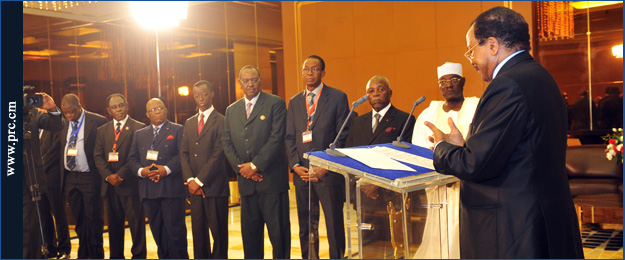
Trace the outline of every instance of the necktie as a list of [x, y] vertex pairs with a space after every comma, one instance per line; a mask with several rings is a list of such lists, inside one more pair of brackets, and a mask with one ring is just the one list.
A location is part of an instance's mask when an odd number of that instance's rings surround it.
[[202, 112], [200, 115], [200, 120], [198, 124], [198, 136], [199, 136], [203, 128], [205, 123], [203, 118], [204, 116], [204, 115]]
[[120, 130], [121, 126], [121, 122], [117, 122], [116, 125], [116, 133], [119, 133], [121, 129]]
[[157, 136], [159, 132], [160, 128], [161, 127], [155, 127], [157, 128], [153, 128], [153, 141], [151, 146], [151, 150], [154, 150], [154, 143]]
[[[309, 109], [309, 112], [312, 107], [314, 102], [314, 98], [315, 94], [313, 92], [309, 92], [308, 95], [308, 111]], [[310, 121], [308, 122], [312, 122], [313, 120], [314, 112], [316, 111], [312, 111], [312, 114], [311, 112], [308, 120]]]
[[[77, 128], [77, 122], [71, 121], [72, 127], [72, 131], [69, 142], [68, 146], [68, 150], [70, 148], [75, 148], [76, 146], [77, 138], [77, 134], [79, 133], [75, 133]], [[67, 160], [66, 165], [70, 170], [74, 169], [76, 165], [76, 156], [67, 156]]]
[[250, 102], [248, 102], [246, 110], [246, 117], [249, 119], [250, 114], [252, 109], [252, 105], [254, 105]]
[[374, 117], [375, 119], [373, 126], [372, 133], [375, 133], [377, 127], [379, 122], [380, 115], [379, 113], [375, 113]]

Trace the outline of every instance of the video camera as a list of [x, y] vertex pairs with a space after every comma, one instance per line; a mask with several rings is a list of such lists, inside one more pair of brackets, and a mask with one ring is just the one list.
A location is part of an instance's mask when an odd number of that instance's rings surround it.
[[42, 107], [43, 105], [43, 95], [39, 94], [31, 93], [27, 93], [34, 91], [35, 87], [26, 85], [28, 86], [23, 86], [24, 100], [24, 108], [25, 112], [28, 111], [33, 108], [38, 107]]

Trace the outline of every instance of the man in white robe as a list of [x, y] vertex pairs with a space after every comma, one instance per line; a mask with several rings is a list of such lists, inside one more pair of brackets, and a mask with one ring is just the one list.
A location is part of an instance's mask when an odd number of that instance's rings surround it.
[[[449, 133], [448, 117], [452, 119], [465, 139], [479, 101], [478, 97], [464, 97], [463, 90], [465, 79], [462, 75], [462, 64], [447, 62], [437, 68], [438, 76], [438, 85], [445, 101], [431, 101], [430, 106], [421, 113], [416, 121], [412, 138], [412, 144], [428, 148], [432, 148], [434, 144], [427, 138], [432, 135], [432, 131], [424, 125], [425, 121], [433, 122], [443, 133]], [[422, 243], [413, 258], [425, 259], [438, 258], [448, 255], [449, 258], [460, 258], [459, 241], [459, 182], [447, 185], [446, 191], [447, 219], [447, 229], [443, 228], [439, 237], [438, 227], [440, 220], [438, 213], [440, 210], [436, 208], [429, 208], [426, 221]], [[426, 193], [428, 200], [428, 204], [434, 204], [445, 202], [444, 197], [437, 199], [442, 192], [435, 188], [427, 188]], [[441, 252], [441, 241], [449, 245], [449, 252]]]

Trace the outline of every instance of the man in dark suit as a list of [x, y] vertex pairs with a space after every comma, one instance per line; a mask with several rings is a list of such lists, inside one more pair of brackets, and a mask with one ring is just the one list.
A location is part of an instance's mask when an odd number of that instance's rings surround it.
[[103, 203], [100, 195], [102, 182], [94, 161], [94, 152], [97, 129], [107, 122], [106, 118], [94, 113], [89, 112], [83, 109], [78, 98], [75, 94], [67, 94], [62, 99], [61, 107], [65, 121], [61, 134], [63, 151], [62, 161], [64, 172], [64, 190], [76, 224], [75, 229], [79, 239], [78, 258], [104, 258], [103, 243]]
[[[389, 80], [385, 76], [376, 75], [369, 80], [367, 86], [366, 91], [372, 111], [356, 118], [351, 122], [346, 142], [346, 147], [388, 143], [395, 141], [401, 132], [409, 114], [394, 107], [391, 103], [392, 91]], [[402, 139], [410, 144], [415, 122], [415, 118], [411, 114], [406, 130]], [[377, 120], [373, 113], [378, 114]]]
[[433, 130], [434, 150], [434, 166], [439, 173], [457, 176], [461, 181], [460, 194], [461, 203], [460, 218], [460, 258], [583, 258], [583, 254], [576, 215], [565, 170], [565, 160], [567, 133], [566, 108], [556, 82], [547, 70], [532, 59], [528, 52], [530, 48], [528, 25], [520, 14], [503, 7], [495, 7], [479, 15], [468, 30], [466, 37], [468, 50], [465, 54], [484, 81], [490, 82], [480, 100], [465, 142], [452, 120], [448, 120], [451, 130], [450, 134], [444, 134], [429, 121], [425, 124]]
[[[407, 113], [397, 109], [391, 103], [392, 91], [389, 80], [385, 77], [380, 75], [376, 75], [369, 80], [366, 88], [366, 92], [372, 111], [353, 119], [351, 122], [345, 146], [350, 147], [368, 145], [389, 143], [395, 141], [400, 134], [405, 123], [408, 119], [408, 124], [402, 140], [410, 143], [415, 122], [415, 117]], [[361, 204], [376, 211], [387, 212], [387, 203], [393, 199], [393, 192], [369, 184], [361, 187], [361, 191], [365, 194], [361, 198]], [[363, 231], [363, 236], [365, 241], [378, 241], [383, 240], [390, 241], [390, 226], [388, 218], [375, 217], [363, 214], [361, 219], [363, 223], [369, 223], [373, 224], [373, 231]], [[369, 247], [363, 247], [362, 257], [366, 258], [370, 254]], [[355, 182], [352, 182], [352, 189], [355, 190]], [[351, 198], [355, 201], [355, 195]]]
[[601, 101], [598, 102], [599, 119], [601, 123], [601, 127], [604, 129], [622, 128], [623, 124], [622, 122], [623, 118], [623, 101], [622, 97], [619, 97], [620, 93], [618, 87], [609, 87], [605, 89], [606, 95]]
[[39, 129], [39, 135], [41, 152], [45, 168], [46, 184], [46, 190], [41, 193], [43, 203], [41, 203], [42, 225], [45, 239], [47, 243], [47, 258], [57, 257], [61, 259], [66, 259], [70, 257], [71, 247], [69, 232], [68, 220], [65, 208], [65, 197], [62, 192], [61, 164], [59, 163], [59, 159], [62, 155], [60, 141], [60, 131], [54, 132], [47, 130]]
[[[24, 122], [25, 132], [31, 132], [30, 141], [23, 143], [24, 154], [23, 167], [25, 170], [23, 180], [23, 244], [22, 255], [24, 259], [30, 258], [33, 259], [42, 258], [42, 246], [40, 224], [38, 216], [36, 203], [42, 205], [41, 201], [34, 201], [39, 194], [33, 194], [30, 188], [38, 185], [38, 191], [46, 191], [46, 178], [43, 158], [41, 154], [38, 130], [43, 129], [54, 132], [61, 130], [62, 126], [61, 115], [52, 98], [48, 95], [44, 93], [37, 93], [43, 95], [43, 104], [41, 108], [47, 112], [43, 112], [34, 108], [30, 108], [29, 117], [30, 121]], [[46, 241], [47, 244], [53, 241]]]
[[289, 200], [287, 192], [289, 188], [284, 147], [284, 138], [286, 118], [286, 106], [284, 100], [274, 95], [261, 91], [260, 71], [255, 66], [247, 65], [240, 70], [239, 81], [245, 96], [227, 107], [222, 137], [223, 150], [233, 169], [237, 172], [238, 181], [241, 198], [241, 225], [244, 255], [246, 259], [259, 259], [264, 258], [264, 225], [266, 224], [269, 236], [273, 249], [273, 258], [290, 258], [290, 240]]
[[157, 253], [159, 258], [188, 259], [185, 214], [185, 206], [186, 190], [182, 176], [179, 153], [184, 130], [182, 125], [176, 124], [167, 120], [167, 110], [161, 99], [153, 98], [146, 103], [146, 115], [150, 121], [150, 125], [139, 130], [135, 133], [129, 153], [128, 164], [132, 173], [137, 174], [139, 186], [139, 194], [146, 213], [154, 239], [158, 247]]
[[[300, 242], [302, 250], [302, 258], [319, 258], [318, 224], [319, 220], [319, 202], [323, 208], [331, 258], [337, 259], [344, 258], [345, 244], [345, 236], [343, 216], [343, 209], [345, 194], [345, 178], [338, 173], [330, 172], [320, 167], [313, 167], [309, 173], [309, 162], [303, 158], [303, 154], [315, 149], [320, 150], [326, 149], [333, 142], [349, 112], [346, 94], [340, 90], [323, 84], [322, 79], [325, 74], [325, 63], [321, 57], [312, 54], [303, 62], [302, 75], [306, 89], [291, 98], [287, 115], [287, 130], [285, 139], [289, 161], [289, 167], [293, 173], [293, 180], [296, 191], [296, 198], [300, 233]], [[349, 129], [345, 129], [337, 142], [336, 147], [343, 147]], [[314, 238], [312, 242], [308, 240], [312, 232]], [[309, 230], [309, 222], [312, 222], [312, 230]], [[312, 249], [308, 248], [310, 243], [314, 245]], [[309, 211], [309, 199], [312, 203]]]
[[146, 259], [146, 242], [145, 215], [139, 196], [137, 175], [130, 170], [127, 161], [134, 134], [137, 130], [142, 128], [146, 125], [133, 119], [128, 116], [128, 103], [122, 94], [117, 93], [109, 96], [106, 101], [107, 111], [113, 120], [102, 126], [98, 129], [94, 154], [96, 166], [103, 180], [101, 196], [106, 200], [107, 211], [110, 253], [110, 259], [124, 259], [125, 220], [127, 217], [132, 239], [131, 258]]
[[[213, 85], [203, 80], [197, 82], [193, 87], [193, 97], [199, 109], [199, 113], [186, 120], [185, 125], [180, 157], [183, 176], [189, 192], [191, 207], [192, 229], [194, 249], [194, 258], [199, 259], [213, 258], [218, 259], [228, 259], [228, 198], [229, 194], [228, 175], [225, 169], [226, 165], [221, 139], [224, 121], [224, 116], [215, 110], [212, 102], [215, 92]], [[213, 249], [210, 245], [209, 228], [213, 238]]]

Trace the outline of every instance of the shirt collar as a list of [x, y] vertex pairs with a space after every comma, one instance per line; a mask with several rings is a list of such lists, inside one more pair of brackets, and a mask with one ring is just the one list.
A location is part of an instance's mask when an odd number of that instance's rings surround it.
[[163, 123], [157, 126], [152, 125], [153, 129], [159, 129], [159, 132], [162, 127], [167, 121], [166, 119]]
[[313, 91], [309, 91], [306, 87], [306, 91], [304, 93], [305, 97], [307, 97], [308, 93], [312, 92], [313, 93], [314, 93], [316, 97], [321, 91], [321, 90], [324, 86], [323, 82], [321, 82]]
[[[372, 111], [372, 115], [376, 115], [374, 114], [376, 113], [380, 114], [380, 119], [383, 118], [390, 108], [391, 107], [391, 103], [389, 101], [389, 103], [386, 107], [382, 109], [378, 112], [376, 112], [373, 108]], [[376, 117], [371, 117], [374, 118]]]
[[201, 114], [202, 114], [205, 121], [208, 118], [214, 109], [214, 106], [210, 105], [212, 106], [210, 107], [204, 111], [199, 111], [198, 113], [198, 117], [200, 113]]
[[244, 96], [243, 98], [245, 102], [246, 107], [247, 105], [247, 104], [251, 102], [253, 105], [256, 104], [257, 101], [260, 95], [260, 91], [255, 97], [250, 100], [249, 100]]
[[125, 123], [127, 120], [129, 116], [127, 114], [126, 117], [123, 119], [119, 121], [118, 121], [114, 119], [113, 118], [114, 124], [115, 128], [117, 125], [117, 123], [121, 123], [122, 126], [126, 124]]
[[502, 62], [497, 65], [493, 73], [492, 79], [494, 79], [503, 65], [513, 57], [520, 53], [526, 51], [524, 50], [519, 50], [505, 58]]

